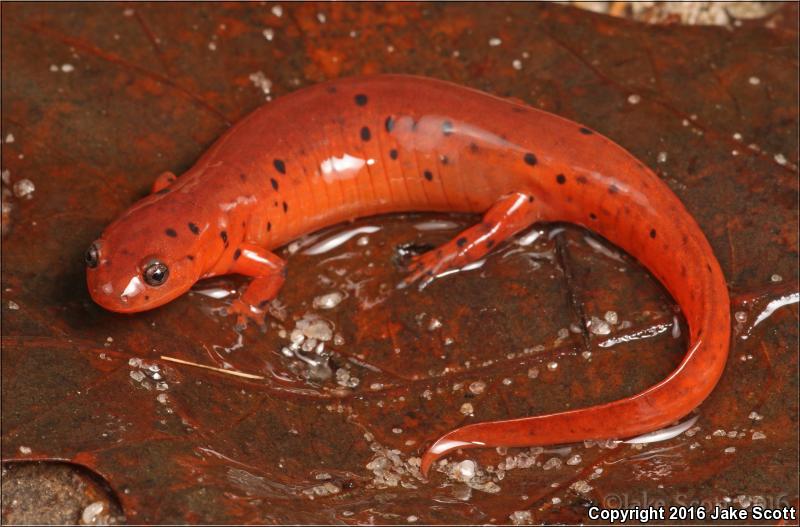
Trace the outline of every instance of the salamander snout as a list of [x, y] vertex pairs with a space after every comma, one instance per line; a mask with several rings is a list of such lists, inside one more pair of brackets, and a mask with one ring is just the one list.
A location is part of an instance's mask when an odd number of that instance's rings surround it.
[[91, 244], [84, 256], [86, 267], [88, 287], [93, 300], [106, 309], [117, 312], [130, 313], [142, 311], [156, 307], [168, 302], [188, 290], [197, 278], [190, 261], [176, 262], [172, 261], [163, 254], [149, 254], [143, 257], [124, 247], [115, 248], [102, 239]]

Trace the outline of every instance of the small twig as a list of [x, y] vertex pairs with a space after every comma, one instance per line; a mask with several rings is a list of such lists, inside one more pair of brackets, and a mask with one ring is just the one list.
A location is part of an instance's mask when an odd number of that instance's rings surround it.
[[229, 370], [191, 362], [167, 356], [159, 357], [163, 360], [181, 364], [201, 368], [218, 372], [249, 379], [265, 380], [265, 377], [257, 375], [245, 373], [233, 370]]

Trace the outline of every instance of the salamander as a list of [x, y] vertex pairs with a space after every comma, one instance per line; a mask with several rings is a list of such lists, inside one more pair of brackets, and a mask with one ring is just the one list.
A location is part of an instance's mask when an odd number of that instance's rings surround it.
[[240, 323], [263, 314], [266, 304], [276, 296], [286, 278], [286, 264], [272, 250], [303, 234], [358, 217], [404, 211], [452, 211], [482, 214], [482, 220], [445, 244], [413, 258], [401, 286], [425, 286], [439, 274], [481, 258], [505, 240], [536, 222], [570, 222], [591, 229], [634, 256], [663, 284], [682, 309], [689, 327], [689, 349], [678, 367], [666, 379], [636, 395], [597, 406], [545, 415], [472, 424], [450, 431], [435, 441], [422, 456], [422, 472], [426, 474], [432, 462], [457, 448], [530, 446], [629, 437], [659, 429], [690, 413], [712, 392], [726, 365], [730, 331], [728, 291], [723, 273], [701, 229], [680, 201], [650, 169], [618, 145], [591, 128], [524, 104], [439, 80], [405, 75], [382, 75], [343, 79], [301, 89], [259, 108], [232, 127], [180, 178], [167, 171], [156, 179], [152, 192], [108, 226], [86, 253], [88, 289], [95, 302], [110, 310], [129, 314], [157, 307], [187, 292], [200, 279], [233, 272], [253, 279], [230, 309]]

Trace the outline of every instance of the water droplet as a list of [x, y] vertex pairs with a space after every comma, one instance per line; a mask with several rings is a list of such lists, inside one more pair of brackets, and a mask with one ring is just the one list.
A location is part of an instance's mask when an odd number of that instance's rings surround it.
[[598, 335], [607, 335], [611, 333], [611, 329], [608, 322], [605, 321], [593, 316], [589, 322], [588, 326], [591, 333]]
[[542, 466], [543, 470], [549, 470], [555, 468], [560, 468], [563, 463], [561, 459], [556, 457], [552, 457], [545, 462]]
[[476, 395], [482, 394], [485, 390], [486, 386], [486, 383], [482, 381], [475, 381], [469, 385], [469, 391]]
[[509, 515], [510, 520], [513, 525], [527, 525], [532, 524], [533, 520], [532, 515], [530, 511], [516, 511]]
[[101, 501], [95, 501], [83, 509], [81, 516], [82, 523], [86, 525], [92, 525], [104, 523], [99, 517], [105, 510], [105, 504]]
[[330, 309], [334, 308], [342, 301], [343, 297], [342, 293], [336, 292], [323, 295], [314, 298], [313, 303], [314, 307], [322, 309]]
[[570, 485], [570, 489], [574, 490], [580, 494], [586, 494], [592, 490], [592, 486], [587, 483], [587, 482], [583, 480], [579, 480]]
[[476, 465], [474, 461], [470, 460], [464, 460], [456, 465], [455, 470], [456, 476], [460, 478], [463, 481], [467, 481], [471, 479], [475, 476], [476, 472]]
[[19, 198], [31, 199], [35, 190], [35, 186], [33, 182], [29, 179], [22, 179], [14, 183], [13, 188], [14, 195]]

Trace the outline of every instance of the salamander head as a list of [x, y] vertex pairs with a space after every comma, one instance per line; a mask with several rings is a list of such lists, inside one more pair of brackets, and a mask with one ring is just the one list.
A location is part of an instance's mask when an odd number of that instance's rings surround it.
[[88, 287], [93, 300], [106, 309], [117, 312], [130, 313], [152, 309], [168, 302], [188, 291], [203, 273], [199, 256], [205, 229], [187, 221], [174, 221], [178, 207], [161, 202], [152, 195], [136, 205], [106, 229], [98, 240], [92, 243], [85, 254]]

